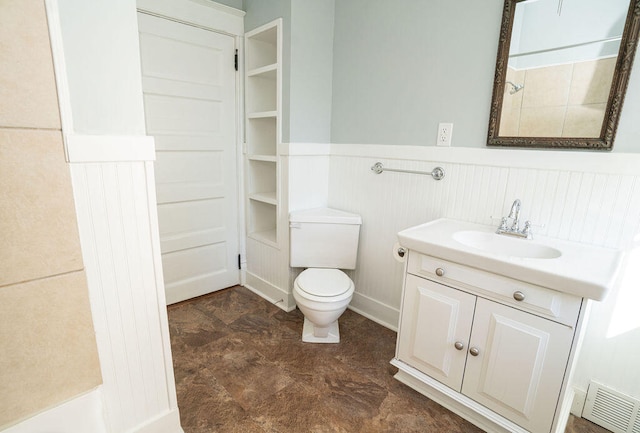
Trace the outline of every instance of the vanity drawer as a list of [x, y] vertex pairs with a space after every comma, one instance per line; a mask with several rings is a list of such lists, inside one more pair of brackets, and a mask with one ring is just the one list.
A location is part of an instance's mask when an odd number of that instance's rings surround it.
[[578, 297], [481, 270], [452, 262], [410, 251], [408, 263], [408, 273], [427, 278], [433, 281], [458, 288], [465, 291], [515, 307], [575, 328], [583, 299]]

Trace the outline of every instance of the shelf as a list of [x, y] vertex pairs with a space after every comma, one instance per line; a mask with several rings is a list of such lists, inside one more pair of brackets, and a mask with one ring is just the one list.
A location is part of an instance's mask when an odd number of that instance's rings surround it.
[[245, 188], [247, 203], [247, 236], [272, 247], [278, 248], [279, 204], [278, 200], [279, 180], [278, 143], [280, 139], [281, 79], [280, 71], [281, 65], [281, 26], [283, 22], [279, 19], [247, 33], [245, 37], [245, 63], [246, 69], [245, 78], [246, 142], [245, 157], [246, 177]]
[[271, 156], [275, 158], [277, 154], [277, 117], [258, 117], [249, 119], [246, 123], [246, 143], [247, 141], [246, 152], [249, 155], [258, 155]]
[[248, 112], [277, 111], [277, 89], [278, 85], [275, 71], [270, 71], [260, 74], [251, 76], [247, 76], [246, 83], [246, 90], [248, 97], [246, 101]]
[[248, 235], [259, 240], [267, 240], [273, 243], [277, 243], [277, 217], [278, 211], [277, 206], [272, 203], [268, 203], [257, 199], [263, 197], [268, 200], [275, 201], [275, 193], [255, 193], [249, 195], [248, 212]]
[[277, 191], [277, 166], [273, 161], [255, 160], [248, 160], [247, 169], [248, 178], [246, 187], [247, 187], [247, 195], [272, 191]]
[[277, 160], [277, 157], [274, 155], [268, 155], [254, 154], [250, 154], [246, 157], [251, 161], [274, 162], [274, 164]]
[[276, 63], [278, 56], [278, 39], [279, 33], [277, 25], [265, 25], [246, 34], [245, 41], [247, 60], [246, 62], [248, 70], [252, 70]]
[[247, 116], [248, 119], [253, 119], [272, 118], [276, 118], [277, 116], [277, 112], [276, 110], [272, 110], [270, 111], [260, 111], [248, 113]]
[[264, 231], [249, 233], [248, 237], [276, 248], [278, 248], [277, 241], [277, 233], [276, 229], [271, 229], [273, 230], [268, 230]]
[[249, 199], [276, 206], [277, 204], [277, 200], [276, 193], [275, 191], [271, 191], [269, 192], [253, 193], [249, 195]]
[[268, 79], [275, 79], [277, 76], [277, 67], [278, 67], [277, 63], [272, 64], [253, 69], [247, 72], [247, 77], [260, 77]]

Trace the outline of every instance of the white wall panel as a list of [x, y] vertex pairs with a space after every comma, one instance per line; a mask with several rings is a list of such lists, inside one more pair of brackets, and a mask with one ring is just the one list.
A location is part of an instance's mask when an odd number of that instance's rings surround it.
[[[92, 162], [87, 153], [82, 153], [84, 160], [71, 159], [71, 170], [81, 243], [86, 269], [103, 380], [103, 400], [109, 432], [141, 431], [152, 423], [156, 431], [181, 433], [178, 416], [162, 276], [153, 175], [153, 162], [137, 161], [104, 162], [100, 158], [108, 159], [108, 150], [102, 149]], [[82, 136], [78, 136], [72, 146], [82, 146]], [[139, 145], [150, 145], [145, 136]], [[119, 141], [117, 137], [112, 137], [114, 144]], [[70, 155], [78, 155], [71, 149]]]
[[289, 267], [288, 250], [288, 244], [285, 251], [275, 249], [271, 246], [251, 238], [247, 238], [247, 257], [252, 258], [247, 262], [246, 277], [246, 286], [284, 310], [289, 311], [295, 308], [295, 302], [292, 295], [292, 284], [294, 276], [294, 271]]
[[328, 201], [328, 185], [329, 167], [330, 159], [328, 155], [322, 155], [320, 156], [293, 156], [289, 157], [289, 182], [288, 186], [289, 192], [289, 212], [297, 210], [317, 208], [326, 206]]
[[143, 101], [141, 97], [140, 62], [136, 15], [136, 0], [130, 0], [90, 4], [83, 0], [68, 0], [57, 2], [62, 40], [64, 47], [64, 59], [67, 76], [68, 95], [63, 95], [73, 117], [73, 129], [70, 121], [65, 126], [65, 133], [73, 133], [104, 135], [143, 135], [145, 130]]

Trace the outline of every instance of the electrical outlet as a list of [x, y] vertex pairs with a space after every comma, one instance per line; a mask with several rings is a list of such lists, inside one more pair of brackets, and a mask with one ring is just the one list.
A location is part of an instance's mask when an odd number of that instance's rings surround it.
[[453, 123], [438, 123], [438, 130], [436, 144], [438, 146], [451, 146]]

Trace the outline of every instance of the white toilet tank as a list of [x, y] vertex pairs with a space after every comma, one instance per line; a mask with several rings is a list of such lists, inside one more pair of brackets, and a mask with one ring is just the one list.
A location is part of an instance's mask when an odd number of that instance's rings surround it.
[[359, 215], [329, 208], [319, 208], [307, 210], [290, 212], [290, 266], [295, 267], [347, 269], [355, 269], [359, 237], [359, 231], [362, 220]]

